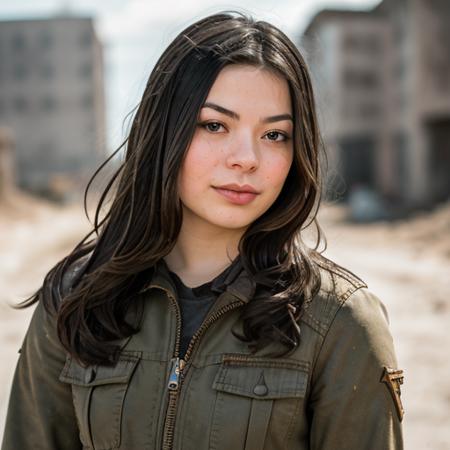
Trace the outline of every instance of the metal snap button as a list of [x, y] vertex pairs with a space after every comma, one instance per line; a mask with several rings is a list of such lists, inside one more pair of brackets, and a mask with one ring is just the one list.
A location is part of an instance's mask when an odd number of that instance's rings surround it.
[[253, 390], [254, 394], [259, 396], [263, 396], [267, 395], [268, 391], [268, 389], [266, 385], [256, 385]]

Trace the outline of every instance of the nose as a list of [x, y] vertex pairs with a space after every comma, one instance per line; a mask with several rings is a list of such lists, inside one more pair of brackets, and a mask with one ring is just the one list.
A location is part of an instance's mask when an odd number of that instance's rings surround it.
[[254, 139], [249, 133], [245, 135], [243, 134], [234, 137], [230, 143], [230, 147], [227, 156], [227, 166], [233, 169], [237, 169], [246, 172], [254, 172], [259, 166], [259, 158], [257, 145], [254, 141]]

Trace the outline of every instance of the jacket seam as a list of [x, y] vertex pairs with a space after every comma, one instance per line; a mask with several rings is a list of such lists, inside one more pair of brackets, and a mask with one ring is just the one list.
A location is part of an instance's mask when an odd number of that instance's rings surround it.
[[[325, 336], [327, 331], [327, 327], [325, 326], [309, 312], [307, 311], [306, 310], [304, 315], [301, 319], [303, 323], [309, 326], [317, 333], [321, 336], [323, 337]], [[327, 298], [328, 299], [330, 295], [330, 293], [329, 292]]]
[[324, 269], [333, 273], [336, 275], [340, 276], [350, 283], [356, 287], [367, 287], [367, 285], [362, 279], [352, 272], [346, 268], [342, 268], [336, 264], [330, 265], [325, 262], [317, 262], [318, 265]]
[[357, 291], [362, 288], [367, 288], [367, 285], [362, 285], [358, 286], [354, 286], [350, 288], [345, 292], [337, 298], [338, 306], [328, 327], [326, 332], [323, 336], [323, 338], [318, 351], [317, 351], [311, 366], [311, 384], [312, 384], [314, 376], [316, 365], [324, 345], [327, 337], [330, 331], [338, 313], [348, 298]]
[[305, 396], [302, 400], [302, 398], [298, 398], [294, 412], [291, 417], [285, 436], [283, 444], [283, 448], [288, 448], [288, 444], [292, 439], [294, 429], [294, 425], [299, 416], [301, 410], [301, 406], [304, 400], [305, 402], [306, 400], [306, 389], [305, 391]]
[[[361, 288], [366, 288], [369, 286], [364, 281], [350, 271], [347, 271], [352, 275], [350, 278], [344, 270], [342, 270], [338, 267], [328, 267], [328, 264], [319, 264], [321, 267], [340, 277], [344, 278], [351, 286], [343, 293], [337, 296], [337, 302], [340, 306], [357, 290]], [[328, 326], [314, 316], [308, 309], [305, 309], [303, 317], [301, 319], [304, 323], [308, 325], [317, 333], [324, 338], [325, 338], [334, 319], [334, 316], [329, 325]], [[326, 302], [328, 302], [332, 294], [334, 294], [333, 288], [327, 292]], [[338, 307], [335, 315], [340, 308]]]
[[[219, 381], [214, 389], [221, 391], [237, 394], [243, 396], [255, 398], [261, 399], [259, 395], [254, 394], [251, 389], [243, 389], [236, 385], [231, 383], [221, 382]], [[293, 394], [297, 394], [298, 391], [294, 389], [287, 390], [283, 390], [279, 389], [281, 390], [277, 390], [275, 394], [270, 394], [270, 398], [281, 398], [279, 396], [292, 396]], [[293, 396], [296, 398], [301, 396]]]

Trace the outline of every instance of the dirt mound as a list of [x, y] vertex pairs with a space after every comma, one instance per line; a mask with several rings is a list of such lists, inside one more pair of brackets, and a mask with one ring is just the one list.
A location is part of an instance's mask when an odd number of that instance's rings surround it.
[[418, 256], [424, 255], [443, 258], [450, 261], [450, 201], [437, 207], [432, 212], [419, 212], [406, 219], [389, 222], [376, 222], [368, 224], [361, 224], [349, 223], [346, 218], [348, 217], [346, 207], [341, 205], [324, 205], [319, 214], [319, 221], [334, 235], [350, 233], [355, 242], [365, 246], [372, 247], [391, 245], [395, 247], [406, 247]]
[[6, 196], [0, 198], [0, 223], [12, 223], [22, 219], [34, 219], [45, 213], [56, 210], [55, 205], [43, 199], [39, 198], [18, 190], [8, 192]]

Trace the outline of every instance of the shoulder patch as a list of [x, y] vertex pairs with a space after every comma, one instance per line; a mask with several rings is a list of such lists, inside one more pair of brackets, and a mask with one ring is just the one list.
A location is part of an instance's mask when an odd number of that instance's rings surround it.
[[403, 384], [404, 377], [403, 374], [403, 370], [399, 369], [393, 369], [385, 366], [383, 374], [379, 382], [385, 382], [392, 396], [400, 422], [402, 421], [404, 413], [403, 405], [401, 401], [401, 392], [400, 385]]

